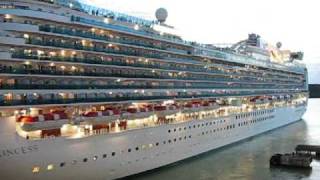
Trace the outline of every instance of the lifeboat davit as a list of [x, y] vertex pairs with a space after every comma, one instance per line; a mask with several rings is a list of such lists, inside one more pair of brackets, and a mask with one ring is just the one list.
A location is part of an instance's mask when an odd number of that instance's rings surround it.
[[17, 118], [17, 122], [20, 123], [22, 130], [27, 131], [41, 130], [50, 129], [57, 129], [61, 128], [64, 124], [68, 124], [69, 123], [69, 119], [67, 114], [63, 111], [52, 111], [54, 112], [32, 116], [21, 116]]

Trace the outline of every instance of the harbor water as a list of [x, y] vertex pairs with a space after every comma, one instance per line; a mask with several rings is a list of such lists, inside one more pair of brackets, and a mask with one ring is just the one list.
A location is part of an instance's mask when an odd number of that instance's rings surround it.
[[221, 180], [229, 180], [233, 179], [240, 180], [294, 180], [298, 179], [307, 180], [320, 180], [320, 161], [314, 159], [311, 165], [313, 167], [308, 170], [297, 169], [293, 168], [270, 168], [269, 164], [269, 160], [272, 155], [276, 153], [284, 153], [293, 152], [296, 145], [301, 144], [307, 144], [320, 145], [320, 99], [309, 99], [308, 109], [302, 120], [284, 127], [279, 128], [237, 143], [215, 150], [206, 153], [174, 164], [128, 178], [126, 179], [143, 180], [172, 180]]

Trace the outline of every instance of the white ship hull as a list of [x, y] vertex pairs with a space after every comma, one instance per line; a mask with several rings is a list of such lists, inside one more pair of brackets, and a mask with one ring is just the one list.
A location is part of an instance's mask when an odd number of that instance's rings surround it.
[[[122, 133], [100, 135], [77, 139], [54, 138], [35, 141], [28, 141], [13, 133], [15, 130], [15, 119], [4, 119], [0, 120], [0, 131], [1, 135], [0, 144], [0, 175], [1, 179], [100, 179], [113, 179], [132, 175], [163, 166], [224, 146], [291, 123], [300, 120], [306, 109], [305, 105], [298, 107], [289, 107], [279, 108], [267, 113], [252, 115], [236, 119], [235, 115], [222, 118], [192, 121], [176, 124], [162, 125], [158, 127], [127, 131]], [[40, 169], [39, 173], [32, 173], [32, 168], [39, 165]], [[238, 125], [243, 122], [249, 122], [245, 125], [240, 126]], [[49, 172], [47, 169], [50, 164], [52, 168]], [[107, 154], [106, 158], [103, 154]], [[62, 162], [63, 167], [60, 167]], [[115, 152], [114, 156], [111, 155]], [[83, 161], [87, 158], [86, 162]]]

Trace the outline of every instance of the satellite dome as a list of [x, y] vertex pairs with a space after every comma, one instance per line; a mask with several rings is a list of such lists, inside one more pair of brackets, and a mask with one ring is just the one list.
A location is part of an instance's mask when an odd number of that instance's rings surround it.
[[165, 22], [167, 17], [168, 17], [168, 13], [166, 9], [164, 8], [159, 8], [158, 10], [157, 8], [155, 15], [158, 21], [161, 23]]
[[277, 42], [276, 47], [277, 45], [278, 50], [279, 49], [282, 47], [282, 43], [281, 42]]

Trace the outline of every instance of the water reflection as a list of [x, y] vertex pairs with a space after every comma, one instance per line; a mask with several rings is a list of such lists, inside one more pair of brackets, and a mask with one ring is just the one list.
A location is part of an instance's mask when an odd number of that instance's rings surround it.
[[292, 152], [297, 144], [313, 144], [320, 145], [320, 122], [317, 117], [320, 117], [320, 99], [309, 99], [308, 110], [304, 116], [302, 121], [297, 122], [285, 127], [279, 128], [275, 130], [223, 148], [180, 162], [171, 165], [160, 169], [138, 175], [129, 179], [137, 179], [145, 180], [149, 179], [158, 180], [168, 179], [183, 180], [193, 179], [208, 180], [210, 179], [225, 180], [235, 179], [240, 180], [265, 180], [272, 179], [279, 180], [288, 179], [293, 180], [297, 179], [320, 180], [320, 160], [313, 161], [311, 170], [301, 170], [286, 168], [269, 168], [269, 158], [275, 153], [281, 153]]

